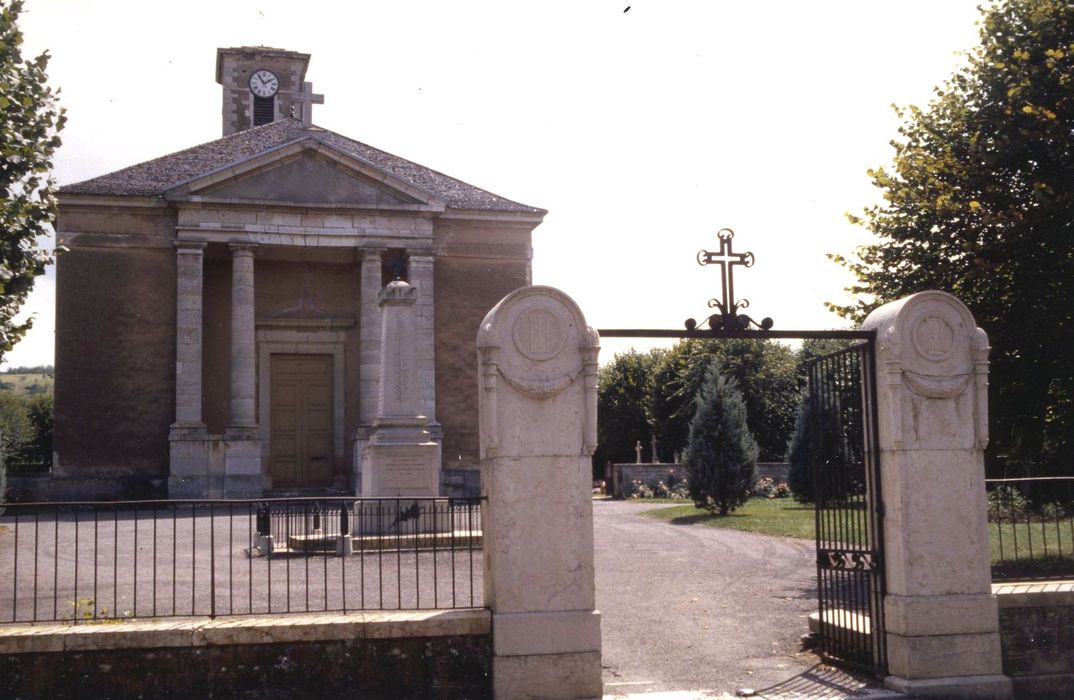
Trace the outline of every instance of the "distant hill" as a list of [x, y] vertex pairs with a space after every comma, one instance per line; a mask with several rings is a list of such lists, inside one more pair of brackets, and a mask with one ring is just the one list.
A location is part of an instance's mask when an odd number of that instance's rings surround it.
[[0, 391], [9, 391], [21, 396], [43, 393], [52, 393], [54, 381], [52, 366], [39, 366], [37, 367], [18, 367], [9, 369], [0, 374]]

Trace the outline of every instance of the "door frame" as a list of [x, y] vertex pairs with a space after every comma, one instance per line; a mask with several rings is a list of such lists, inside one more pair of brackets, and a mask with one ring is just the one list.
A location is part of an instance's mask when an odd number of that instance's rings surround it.
[[303, 355], [331, 355], [333, 359], [333, 456], [336, 467], [332, 477], [334, 481], [341, 475], [346, 479], [344, 430], [345, 400], [345, 344], [346, 329], [325, 328], [325, 324], [321, 323], [315, 328], [295, 328], [296, 322], [275, 320], [265, 322], [259, 321], [257, 333], [259, 433], [261, 448], [262, 473], [266, 483], [272, 482], [269, 470], [271, 454], [271, 355], [276, 354]]

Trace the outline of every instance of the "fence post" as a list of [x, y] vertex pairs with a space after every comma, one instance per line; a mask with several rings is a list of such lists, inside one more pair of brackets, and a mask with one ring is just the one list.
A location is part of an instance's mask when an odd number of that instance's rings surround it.
[[952, 698], [1010, 698], [1011, 680], [1002, 673], [997, 601], [991, 593], [990, 549], [985, 496], [984, 450], [988, 440], [987, 392], [988, 340], [964, 304], [950, 294], [929, 290], [880, 307], [869, 315], [862, 327], [877, 331], [877, 406], [884, 519], [885, 611], [890, 688], [913, 695]]
[[340, 533], [337, 542], [337, 556], [350, 556], [353, 552], [353, 542], [351, 538], [350, 517], [350, 504], [344, 503], [340, 505]]
[[596, 376], [599, 339], [569, 296], [549, 287], [526, 287], [509, 294], [486, 315], [478, 334], [482, 490], [486, 496], [484, 516], [485, 601], [492, 611], [493, 645], [493, 692], [495, 698], [577, 698], [602, 696], [600, 616], [595, 609], [591, 458], [596, 442]]

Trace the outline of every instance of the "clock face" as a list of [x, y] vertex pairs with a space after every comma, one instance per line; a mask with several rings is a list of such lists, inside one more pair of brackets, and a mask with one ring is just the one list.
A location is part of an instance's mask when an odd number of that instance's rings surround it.
[[279, 87], [278, 77], [269, 70], [261, 69], [255, 71], [250, 78], [249, 84], [251, 92], [257, 96], [266, 98], [275, 95]]

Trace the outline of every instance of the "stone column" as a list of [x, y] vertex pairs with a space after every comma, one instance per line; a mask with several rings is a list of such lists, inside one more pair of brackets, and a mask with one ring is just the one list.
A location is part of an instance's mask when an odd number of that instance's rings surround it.
[[359, 424], [355, 431], [353, 446], [353, 469], [352, 486], [356, 495], [362, 495], [362, 466], [372, 429], [372, 423], [376, 416], [379, 386], [381, 346], [381, 311], [378, 299], [382, 286], [382, 249], [362, 249], [361, 254], [360, 282], [359, 373]]
[[882, 306], [869, 315], [862, 327], [877, 331], [877, 398], [882, 494], [884, 506], [885, 618], [890, 688], [916, 696], [955, 698], [1010, 698], [1011, 681], [1002, 672], [997, 601], [992, 594], [983, 451], [987, 444], [987, 389], [988, 339], [960, 300], [944, 292], [928, 291]]
[[229, 419], [226, 434], [223, 489], [226, 497], [240, 498], [260, 496], [263, 488], [256, 408], [256, 338], [254, 282], [254, 251], [256, 244], [231, 244], [232, 262], [231, 349]]
[[207, 430], [202, 418], [203, 293], [203, 261], [206, 243], [180, 241], [175, 244], [177, 253], [176, 342], [176, 417], [169, 433], [169, 471], [168, 492], [170, 498], [188, 498], [203, 497], [209, 494], [209, 459]]
[[359, 417], [362, 425], [370, 425], [377, 414], [378, 386], [381, 343], [381, 310], [378, 297], [382, 288], [381, 279], [382, 251], [375, 249], [362, 250], [360, 288], [360, 344]]
[[251, 428], [256, 428], [256, 342], [254, 284], [254, 245], [232, 244], [230, 247], [232, 254], [231, 352], [229, 434], [239, 430], [245, 436]]
[[435, 333], [434, 310], [434, 256], [411, 253], [409, 257], [409, 283], [418, 290], [416, 309], [416, 344], [415, 367], [422, 404], [421, 413], [429, 419], [429, 431], [436, 439], [440, 438], [440, 424], [436, 421], [435, 378]]
[[591, 457], [596, 445], [596, 380], [599, 339], [570, 297], [550, 287], [525, 287], [506, 296], [483, 320], [478, 335], [481, 468], [484, 514], [485, 601], [493, 613], [493, 691], [496, 698], [582, 698], [602, 696], [600, 615], [595, 609], [591, 472]]
[[202, 242], [177, 242], [176, 363], [176, 416], [174, 428], [205, 428], [202, 418], [203, 286], [203, 261], [206, 244]]

